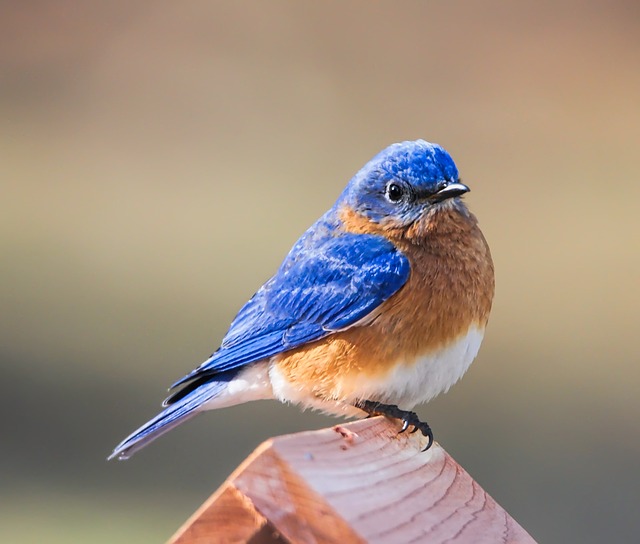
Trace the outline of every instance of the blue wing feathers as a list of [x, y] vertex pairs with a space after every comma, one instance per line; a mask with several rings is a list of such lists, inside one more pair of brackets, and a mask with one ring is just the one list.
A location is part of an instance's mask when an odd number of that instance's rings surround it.
[[308, 343], [319, 339], [329, 334], [324, 328], [316, 323], [303, 322], [303, 323], [295, 324], [287, 328], [283, 335], [282, 341], [285, 348], [288, 349]]
[[321, 240], [315, 239], [312, 245], [304, 244], [304, 237], [294, 247], [281, 266], [277, 274], [268, 281], [240, 311], [234, 320], [218, 351], [196, 369], [173, 385], [175, 387], [201, 376], [234, 369], [320, 339], [336, 331], [349, 327], [366, 316], [401, 288], [408, 278], [410, 271], [409, 260], [382, 236], [346, 233], [337, 236], [333, 233]]

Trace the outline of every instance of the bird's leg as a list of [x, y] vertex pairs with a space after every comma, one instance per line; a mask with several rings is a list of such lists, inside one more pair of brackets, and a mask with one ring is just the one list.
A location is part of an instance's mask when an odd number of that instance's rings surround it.
[[424, 436], [428, 438], [428, 442], [423, 451], [425, 451], [431, 447], [434, 439], [432, 430], [427, 422], [421, 422], [415, 412], [408, 411], [400, 409], [397, 405], [385, 404], [368, 400], [356, 401], [355, 406], [369, 414], [368, 418], [375, 415], [381, 415], [402, 420], [403, 424], [399, 433], [404, 432], [409, 426], [413, 427], [411, 434], [419, 430]]

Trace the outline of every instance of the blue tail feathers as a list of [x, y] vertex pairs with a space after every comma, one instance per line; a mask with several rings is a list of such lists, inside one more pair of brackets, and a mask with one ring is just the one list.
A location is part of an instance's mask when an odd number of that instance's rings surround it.
[[122, 460], [130, 458], [134, 453], [179, 424], [199, 413], [199, 408], [224, 390], [227, 386], [229, 381], [237, 374], [237, 370], [217, 374], [174, 402], [152, 419], [135, 431], [120, 443], [108, 458], [110, 460], [115, 458]]

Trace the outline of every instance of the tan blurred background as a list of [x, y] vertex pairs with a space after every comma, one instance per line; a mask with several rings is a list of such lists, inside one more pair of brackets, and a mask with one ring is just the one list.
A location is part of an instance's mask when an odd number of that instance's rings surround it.
[[209, 413], [169, 434], [126, 463], [104, 462], [113, 445], [157, 411], [167, 386], [213, 352], [238, 308], [273, 272], [296, 238], [335, 200], [345, 183], [375, 152], [395, 141], [420, 137], [443, 144], [451, 152], [472, 192], [467, 198], [491, 245], [497, 269], [497, 292], [490, 326], [479, 358], [460, 385], [419, 411], [435, 428], [437, 439], [540, 542], [633, 542], [639, 535], [640, 478], [638, 309], [640, 305], [640, 5], [636, 2], [215, 2], [179, 2], [3, 2], [0, 11], [0, 351], [2, 426], [0, 453], [0, 541], [5, 542], [157, 542], [166, 539], [249, 452], [268, 436], [334, 424], [336, 420], [268, 402]]

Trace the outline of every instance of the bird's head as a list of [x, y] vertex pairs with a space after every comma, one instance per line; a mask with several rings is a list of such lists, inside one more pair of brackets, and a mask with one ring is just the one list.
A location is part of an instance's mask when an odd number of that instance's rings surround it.
[[457, 197], [469, 191], [468, 187], [459, 181], [458, 171], [451, 157], [441, 146], [420, 140], [393, 144], [376, 155], [352, 178], [338, 202], [376, 223], [406, 226], [416, 221], [431, 209], [452, 198]]

